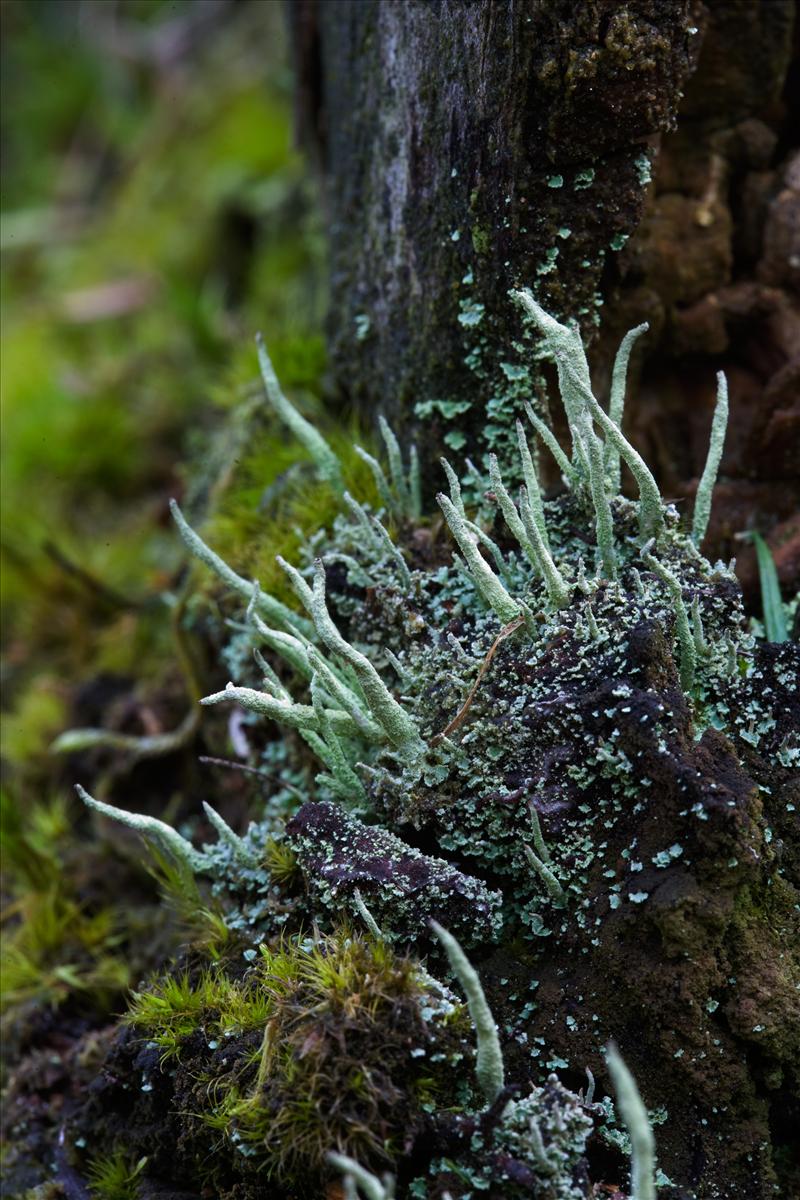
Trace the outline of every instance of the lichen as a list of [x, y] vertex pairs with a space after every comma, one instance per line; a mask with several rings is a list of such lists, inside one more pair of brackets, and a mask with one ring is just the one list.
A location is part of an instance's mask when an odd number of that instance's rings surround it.
[[[512, 493], [505, 466], [490, 458], [488, 475], [443, 463], [449, 494], [437, 497], [445, 521], [421, 514], [418, 471], [384, 424], [388, 469], [364, 451], [381, 507], [344, 493], [339, 517], [304, 540], [295, 564], [281, 563], [304, 613], [265, 593], [230, 567], [175, 513], [184, 541], [242, 604], [227, 660], [236, 678], [203, 703], [230, 705], [286, 727], [322, 769], [300, 805], [286, 793], [241, 836], [207, 809], [220, 841], [201, 849], [152, 818], [121, 817], [203, 883], [234, 941], [219, 951], [214, 976], [175, 977], [192, 995], [178, 1037], [147, 991], [135, 998], [131, 1018], [149, 1004], [151, 1040], [191, 1059], [215, 1101], [207, 1114], [229, 1154], [257, 1158], [280, 1180], [325, 1179], [338, 1165], [350, 1189], [371, 1187], [345, 1159], [369, 1173], [397, 1159], [408, 1196], [487, 1194], [576, 1200], [593, 1194], [591, 1132], [612, 1116], [552, 1076], [593, 1065], [613, 1078], [633, 1149], [632, 1196], [653, 1196], [652, 1134], [631, 1075], [605, 1043], [615, 1036], [651, 1099], [660, 1094], [656, 1062], [678, 1063], [708, 1123], [738, 1103], [742, 1074], [712, 1075], [723, 1055], [719, 1013], [725, 1011], [740, 1041], [765, 1045], [775, 1072], [793, 1072], [796, 1051], [752, 1015], [750, 1000], [732, 1001], [721, 964], [742, 957], [749, 978], [757, 957], [741, 908], [743, 896], [796, 895], [798, 879], [788, 836], [790, 773], [796, 766], [797, 647], [760, 642], [748, 628], [733, 570], [704, 558], [700, 548], [722, 448], [725, 406], [720, 403], [692, 530], [688, 529], [622, 431], [626, 367], [640, 325], [622, 341], [606, 412], [595, 396], [580, 336], [522, 292], [518, 296], [555, 363], [572, 445], [565, 451], [535, 413], [510, 429], [522, 490]], [[461, 1065], [456, 1099], [443, 1099], [439, 1069], [423, 1077], [396, 1040], [412, 1010], [420, 1038], [442, 1039], [440, 1065], [470, 1058], [463, 1037], [442, 1031], [456, 1008], [444, 979], [448, 964], [463, 985], [478, 1034], [478, 1081]], [[765, 1188], [773, 1167], [746, 1113], [731, 1150], [718, 1148], [716, 1125], [703, 1143], [739, 1179], [756, 1170]], [[673, 1023], [619, 1031], [617, 995], [641, 996], [649, 977]], [[235, 1071], [218, 1056], [231, 994], [247, 1007], [261, 988], [266, 996], [255, 1024], [229, 1026], [242, 1041]], [[538, 482], [536, 437], [560, 467], [564, 490], [548, 496]], [[326, 478], [336, 477], [327, 453], [295, 419], [284, 396], [276, 408], [302, 435]], [[674, 1165], [685, 1163], [682, 1126], [663, 1126]], [[621, 462], [631, 470], [637, 498], [620, 494]], [[788, 1010], [789, 951], [776, 1001]], [[348, 1116], [333, 1099], [342, 1089], [354, 1100]], [[508, 366], [508, 381], [524, 390], [529, 378]], [[458, 943], [475, 948], [475, 969]], [[483, 318], [465, 307], [468, 326]]]

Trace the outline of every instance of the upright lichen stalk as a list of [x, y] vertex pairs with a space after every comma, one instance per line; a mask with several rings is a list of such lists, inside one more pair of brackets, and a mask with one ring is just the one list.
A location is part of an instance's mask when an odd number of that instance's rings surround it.
[[633, 1077], [615, 1046], [611, 1044], [607, 1049], [607, 1062], [616, 1094], [616, 1100], [631, 1141], [631, 1200], [656, 1200], [655, 1178], [655, 1141], [648, 1115]]
[[710, 436], [708, 453], [704, 469], [697, 490], [693, 515], [692, 538], [697, 545], [701, 544], [706, 532], [710, 516], [713, 492], [723, 452], [728, 418], [728, 391], [726, 376], [720, 371], [717, 376], [717, 395]]
[[286, 572], [299, 598], [313, 618], [318, 635], [328, 650], [342, 659], [353, 668], [375, 719], [384, 730], [389, 740], [399, 753], [408, 758], [419, 757], [424, 748], [414, 722], [389, 692], [372, 663], [359, 651], [343, 638], [330, 616], [326, 602], [326, 584], [324, 567], [319, 560], [315, 565], [313, 589], [309, 587], [298, 571], [279, 557], [278, 562]]
[[259, 366], [268, 402], [279, 417], [290, 429], [297, 439], [308, 451], [317, 467], [320, 476], [328, 481], [337, 492], [343, 492], [343, 483], [340, 463], [335, 453], [315, 427], [303, 417], [284, 395], [276, 375], [262, 336], [258, 334], [256, 338]]
[[429, 924], [446, 952], [451, 967], [464, 989], [470, 1014], [476, 1031], [477, 1043], [476, 1077], [487, 1102], [491, 1104], [504, 1087], [504, 1065], [497, 1027], [485, 996], [479, 977], [456, 938], [433, 919]]

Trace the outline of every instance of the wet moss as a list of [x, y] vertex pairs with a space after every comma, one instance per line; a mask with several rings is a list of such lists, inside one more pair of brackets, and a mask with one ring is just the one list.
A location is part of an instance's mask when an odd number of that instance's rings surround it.
[[[272, 952], [263, 946], [253, 965], [245, 970], [186, 971], [158, 980], [134, 996], [126, 1021], [154, 1055], [130, 1059], [131, 1043], [121, 1042], [109, 1061], [119, 1073], [123, 1056], [128, 1062], [116, 1087], [105, 1088], [101, 1109], [89, 1103], [77, 1127], [113, 1133], [126, 1106], [124, 1092], [140, 1069], [144, 1082], [141, 1086], [157, 1107], [165, 1105], [180, 1129], [179, 1162], [169, 1165], [186, 1179], [208, 1179], [226, 1197], [234, 1179], [268, 1178], [299, 1195], [315, 1196], [330, 1171], [326, 1153], [334, 1147], [367, 1163], [386, 1163], [421, 1129], [433, 1109], [458, 1107], [459, 1089], [453, 1089], [453, 1069], [471, 1056], [468, 1025], [458, 1002], [408, 958], [400, 957], [383, 942], [361, 941], [344, 930], [331, 938], [285, 942]], [[161, 1171], [169, 1161], [169, 1147], [155, 1146], [152, 1167]], [[145, 1130], [135, 1125], [127, 1131], [127, 1145], [144, 1145]], [[217, 1141], [213, 1160], [202, 1154], [201, 1146], [210, 1135]]]

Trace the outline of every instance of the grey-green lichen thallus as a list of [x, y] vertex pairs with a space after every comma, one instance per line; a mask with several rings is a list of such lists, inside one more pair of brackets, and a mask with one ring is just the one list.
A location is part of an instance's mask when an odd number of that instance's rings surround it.
[[[723, 1137], [742, 1095], [744, 1075], [718, 1073], [716, 1065], [756, 1046], [775, 1074], [791, 1069], [790, 1034], [749, 1018], [766, 955], [774, 965], [793, 903], [792, 856], [775, 852], [795, 808], [787, 782], [800, 757], [791, 704], [797, 677], [794, 647], [761, 642], [747, 624], [732, 566], [708, 561], [701, 553], [725, 436], [728, 388], [720, 375], [708, 455], [689, 522], [661, 498], [655, 477], [623, 432], [627, 365], [642, 325], [622, 339], [605, 408], [596, 397], [579, 331], [552, 318], [526, 289], [513, 293], [523, 319], [556, 369], [571, 444], [561, 447], [530, 397], [517, 418], [514, 456], [463, 469], [447, 459], [437, 511], [424, 512], [418, 457], [380, 420], [386, 465], [361, 448], [380, 500], [376, 511], [348, 492], [332, 448], [283, 395], [262, 342], [258, 355], [269, 405], [300, 441], [343, 505], [332, 527], [307, 536], [295, 563], [279, 561], [298, 604], [270, 595], [222, 560], [172, 505], [179, 532], [190, 552], [239, 598], [226, 653], [232, 681], [201, 701], [281, 725], [317, 766], [299, 804], [295, 788], [239, 835], [207, 804], [205, 817], [219, 839], [201, 849], [160, 820], [117, 810], [79, 791], [88, 805], [137, 829], [190, 885], [214, 896], [222, 929], [244, 947], [244, 973], [209, 960], [206, 975], [154, 982], [134, 999], [129, 1020], [207, 1082], [197, 1110], [238, 1172], [258, 1171], [305, 1196], [339, 1178], [348, 1197], [492, 1197], [585, 1200], [613, 1181], [590, 1174], [610, 1161], [633, 1200], [651, 1200], [670, 1183], [655, 1161], [653, 1124], [672, 1161], [680, 1165], [687, 1098], [704, 1114], [698, 1137], [732, 1179], [770, 1170], [763, 1136], [743, 1116], [735, 1139]], [[792, 994], [788, 955], [771, 971], [775, 1013], [788, 1012]], [[653, 998], [653, 1021], [619, 1028], [616, 1021], [640, 990]], [[232, 1031], [225, 1069], [196, 1039], [209, 1028]], [[684, 1089], [660, 1096], [659, 1063], [686, 1072]], [[555, 495], [543, 489], [538, 463], [551, 454], [563, 480]], [[589, 1063], [605, 1080], [605, 1099], [578, 1088]], [[771, 932], [755, 940], [752, 913], [769, 907]], [[619, 490], [624, 465], [634, 486], [632, 498]], [[331, 1085], [348, 1098], [332, 1111]], [[274, 739], [264, 751], [283, 769]]]

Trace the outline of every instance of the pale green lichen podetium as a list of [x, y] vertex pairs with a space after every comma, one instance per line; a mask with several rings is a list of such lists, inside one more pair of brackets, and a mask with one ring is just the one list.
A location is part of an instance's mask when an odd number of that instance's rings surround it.
[[324, 566], [318, 559], [315, 565], [313, 589], [311, 589], [296, 569], [279, 557], [277, 562], [287, 574], [298, 597], [312, 616], [318, 635], [328, 650], [341, 658], [353, 668], [373, 716], [382, 727], [397, 752], [408, 760], [418, 759], [424, 754], [425, 746], [413, 721], [390, 693], [370, 661], [359, 651], [344, 639], [331, 618], [326, 605], [326, 586]]
[[437, 499], [448, 525], [464, 555], [468, 567], [479, 593], [504, 624], [512, 622], [522, 614], [522, 608], [510, 595], [478, 551], [476, 543], [465, 519], [450, 499], [439, 492]]
[[635, 480], [640, 494], [639, 509], [639, 520], [640, 534], [643, 539], [660, 536], [664, 526], [663, 503], [657, 483], [643, 459], [623, 435], [618, 427], [603, 410], [589, 388], [585, 387], [581, 379], [577, 376], [571, 363], [566, 363], [565, 370], [573, 379], [588, 408], [591, 418], [597, 422], [608, 440], [627, 464]]
[[566, 905], [566, 894], [551, 868], [537, 855], [529, 845], [525, 844], [523, 849], [528, 860], [542, 881], [555, 906], [561, 908]]
[[[253, 600], [247, 609], [247, 618], [255, 633], [289, 665], [308, 681], [317, 675], [329, 696], [350, 716], [359, 732], [367, 741], [378, 744], [385, 740], [384, 731], [365, 712], [357, 696], [344, 680], [333, 664], [327, 662], [317, 648], [309, 640], [279, 631], [269, 629], [254, 611], [254, 601], [258, 593], [258, 585], [254, 584]], [[273, 690], [274, 698], [281, 701], [291, 701], [291, 695], [280, 685], [280, 691]]]
[[558, 1168], [556, 1163], [551, 1162], [544, 1143], [539, 1125], [535, 1119], [531, 1117], [529, 1128], [530, 1143], [534, 1161], [539, 1172], [546, 1177], [555, 1173]]
[[521, 492], [521, 516], [504, 486], [496, 457], [493, 453], [490, 457], [490, 477], [493, 490], [502, 511], [506, 523], [531, 564], [542, 577], [550, 599], [556, 609], [569, 601], [570, 590], [554, 563], [529, 504], [529, 498], [524, 488]]
[[533, 410], [529, 402], [525, 401], [524, 408], [527, 416], [543, 444], [549, 449], [561, 472], [564, 483], [573, 489], [577, 481], [577, 476], [575, 470], [552, 432], [549, 428]]
[[321, 477], [328, 481], [337, 492], [343, 492], [344, 486], [338, 457], [315, 427], [306, 420], [284, 395], [277, 378], [261, 334], [256, 334], [256, 341], [259, 365], [267, 399], [278, 416], [289, 428], [298, 440], [309, 452]]
[[192, 710], [176, 729], [167, 733], [140, 736], [120, 733], [100, 728], [78, 728], [65, 731], [56, 738], [50, 748], [52, 753], [67, 754], [100, 747], [127, 755], [130, 762], [144, 759], [160, 757], [178, 750], [185, 746], [195, 730], [197, 722], [196, 712]]
[[406, 474], [399, 444], [393, 431], [383, 416], [379, 416], [378, 420], [389, 463], [390, 480], [386, 475], [381, 465], [376, 458], [358, 445], [354, 445], [355, 452], [369, 467], [381, 499], [387, 510], [397, 516], [413, 520], [421, 516], [422, 508], [421, 477], [419, 459], [415, 446], [411, 448], [409, 469]]
[[[607, 470], [613, 463], [613, 454], [621, 455], [633, 474], [640, 492], [639, 513], [640, 537], [644, 540], [661, 535], [664, 525], [662, 500], [655, 480], [641, 457], [624, 437], [615, 419], [604, 412], [593, 394], [588, 363], [579, 332], [559, 323], [537, 303], [528, 288], [511, 292], [544, 337], [546, 350], [556, 363], [561, 393], [573, 440], [572, 469], [588, 488], [595, 508], [598, 546], [604, 571], [610, 579], [615, 577], [612, 522], [607, 493], [610, 487], [616, 492], [617, 469]], [[635, 336], [643, 330], [641, 326], [629, 333], [627, 347], [624, 339], [617, 357], [618, 363], [612, 383], [614, 390], [614, 415], [621, 414], [627, 361]], [[601, 427], [605, 441], [601, 443], [593, 429], [594, 421]]]
[[[249, 687], [240, 687], [229, 682], [224, 690], [204, 697], [200, 701], [200, 705], [209, 706], [224, 702], [238, 703], [243, 708], [300, 731], [321, 732], [318, 717], [313, 707], [286, 701]], [[326, 716], [337, 733], [348, 737], [358, 736], [359, 730], [350, 715], [340, 710], [329, 709]]]
[[255, 869], [258, 865], [258, 858], [247, 846], [246, 844], [224, 820], [211, 805], [203, 801], [202, 806], [209, 821], [216, 831], [221, 841], [229, 846], [236, 860], [247, 869]]
[[606, 1056], [619, 1110], [627, 1129], [631, 1143], [631, 1187], [630, 1200], [656, 1200], [655, 1177], [655, 1140], [647, 1112], [634, 1079], [613, 1042], [607, 1047]]
[[[239, 575], [218, 555], [214, 552], [192, 528], [185, 519], [176, 501], [173, 498], [170, 502], [170, 509], [181, 537], [190, 552], [213, 571], [226, 585], [243, 596], [249, 601], [252, 597], [253, 583]], [[312, 632], [311, 624], [277, 600], [266, 593], [261, 592], [256, 602], [256, 610], [266, 619], [294, 632], [298, 629], [307, 634]]]
[[692, 598], [691, 611], [691, 618], [692, 630], [695, 646], [698, 656], [704, 656], [708, 655], [710, 649], [705, 637], [700, 608], [699, 599], [697, 595]]
[[402, 583], [407, 589], [411, 588], [412, 582], [411, 575], [402, 553], [398, 546], [394, 543], [389, 533], [377, 516], [371, 515], [371, 522], [377, 536], [380, 547], [390, 560], [394, 562], [398, 569]]
[[581, 404], [573, 386], [571, 378], [564, 373], [564, 363], [574, 363], [575, 372], [589, 390], [591, 386], [588, 368], [579, 331], [561, 324], [538, 304], [528, 287], [510, 292], [511, 297], [521, 305], [545, 339], [548, 351], [556, 362], [562, 401], [567, 418], [573, 445], [573, 467], [578, 467], [584, 479], [588, 482], [590, 475], [588, 451], [585, 441], [586, 428]]
[[665, 583], [673, 603], [679, 647], [679, 671], [682, 688], [688, 695], [694, 684], [697, 653], [695, 639], [690, 625], [688, 613], [683, 599], [680, 581], [664, 564], [660, 562], [650, 553], [652, 541], [642, 549], [642, 558], [646, 565]]
[[452, 503], [458, 514], [465, 524], [467, 531], [476, 537], [491, 553], [500, 574], [504, 574], [505, 564], [502, 553], [491, 537], [477, 524], [468, 519], [465, 511], [459, 479], [448, 460], [442, 456], [440, 462], [445, 472], [450, 490]]
[[[614, 362], [610, 392], [608, 416], [621, 432], [623, 418], [629, 359], [634, 345], [640, 336], [649, 330], [649, 324], [645, 322], [628, 331], [621, 342]], [[609, 438], [605, 447], [605, 467], [613, 495], [619, 492], [621, 483], [620, 456], [617, 446]]]
[[536, 469], [522, 422], [518, 418], [515, 424], [517, 440], [524, 481], [532, 516], [546, 549], [550, 554], [550, 548], [542, 497]]
[[383, 941], [383, 935], [376, 921], [365, 902], [359, 888], [355, 888], [353, 894], [353, 899], [357, 912], [374, 938], [379, 941]]
[[376, 458], [357, 444], [353, 446], [355, 452], [369, 468], [373, 476], [379, 496], [386, 509], [391, 512], [397, 508], [397, 504], [390, 487], [389, 482], [382, 467]]
[[320, 734], [305, 735], [308, 743], [329, 769], [330, 775], [321, 773], [316, 776], [316, 782], [326, 784], [335, 795], [348, 807], [355, 801], [360, 803], [367, 797], [361, 781], [352, 769], [339, 738], [329, 720], [319, 679], [316, 674], [312, 676], [310, 687], [313, 707], [318, 716], [320, 728]]
[[614, 548], [612, 515], [606, 485], [603, 446], [593, 429], [592, 418], [586, 406], [586, 396], [591, 394], [591, 383], [588, 366], [579, 331], [559, 323], [537, 303], [528, 289], [511, 292], [544, 336], [548, 352], [556, 363], [562, 400], [569, 424], [573, 445], [573, 465], [588, 487], [595, 513], [597, 545], [603, 572], [608, 579], [616, 579], [616, 558]]
[[[394, 1200], [395, 1194], [395, 1182], [393, 1177], [388, 1174], [384, 1175], [382, 1180], [368, 1171], [352, 1158], [334, 1151], [330, 1151], [327, 1156], [330, 1163], [344, 1174], [345, 1182], [349, 1179], [361, 1189], [366, 1200]], [[357, 1195], [351, 1189], [350, 1195]]]
[[178, 864], [186, 868], [192, 873], [203, 869], [206, 860], [204, 855], [198, 851], [184, 838], [168, 825], [156, 818], [123, 810], [107, 804], [92, 797], [79, 783], [75, 788], [79, 797], [88, 807], [108, 817], [133, 829], [147, 839], [153, 841], [169, 854]]
[[713, 492], [723, 451], [728, 419], [728, 390], [726, 377], [722, 371], [717, 374], [717, 394], [706, 462], [697, 490], [693, 515], [692, 538], [695, 544], [699, 545], [705, 536], [710, 516]]
[[410, 487], [403, 468], [402, 456], [397, 438], [388, 423], [383, 416], [379, 415], [378, 420], [381, 433], [386, 447], [393, 488], [399, 500], [401, 511], [410, 514], [412, 505]]
[[476, 1031], [477, 1043], [476, 1076], [480, 1087], [488, 1104], [492, 1103], [504, 1086], [504, 1065], [497, 1027], [485, 996], [479, 977], [456, 938], [436, 921], [430, 920], [430, 927], [444, 948], [453, 971], [459, 980], [466, 995], [469, 1012]]

